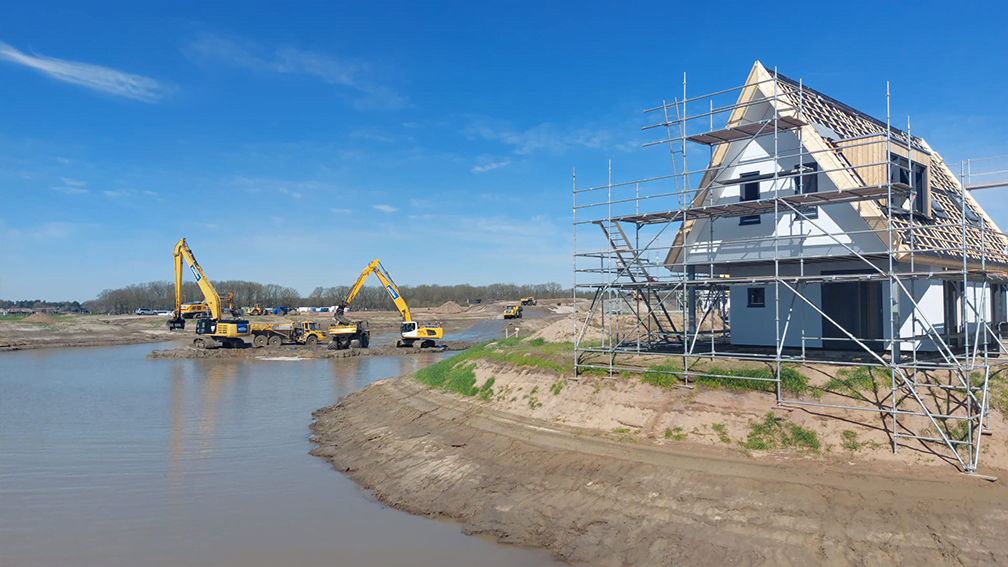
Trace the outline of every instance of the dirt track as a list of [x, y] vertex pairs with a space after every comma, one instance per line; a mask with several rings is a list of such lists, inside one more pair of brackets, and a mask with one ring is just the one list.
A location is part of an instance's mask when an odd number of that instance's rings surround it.
[[1008, 522], [1008, 486], [959, 475], [953, 469], [886, 463], [849, 463], [843, 458], [813, 460], [801, 457], [756, 460], [688, 442], [671, 446], [620, 443], [579, 434], [562, 425], [517, 416], [424, 388], [407, 377], [381, 381], [314, 413], [318, 447], [312, 451], [367, 488], [386, 504], [417, 514], [447, 517], [461, 522], [466, 533], [487, 534], [507, 543], [545, 548], [564, 560], [606, 565], [643, 564], [684, 565], [901, 565], [995, 565], [1008, 563], [1008, 542], [1001, 533]]

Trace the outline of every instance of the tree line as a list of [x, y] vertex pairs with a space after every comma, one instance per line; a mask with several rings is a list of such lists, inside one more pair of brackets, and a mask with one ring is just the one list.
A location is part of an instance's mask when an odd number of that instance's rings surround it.
[[[514, 300], [530, 296], [540, 299], [565, 298], [571, 296], [571, 291], [554, 282], [530, 285], [496, 284], [477, 286], [465, 284], [450, 286], [435, 285], [399, 286], [400, 293], [412, 307], [436, 307], [452, 300], [463, 306], [481, 301]], [[232, 292], [236, 307], [246, 308], [258, 304], [263, 307], [328, 307], [338, 305], [345, 299], [350, 290], [349, 286], [317, 287], [305, 298], [296, 289], [275, 284], [264, 284], [239, 280], [216, 281], [214, 286], [222, 296]], [[174, 283], [166, 280], [131, 285], [121, 288], [104, 290], [93, 300], [84, 302], [82, 306], [94, 313], [120, 314], [133, 312], [139, 308], [162, 310], [174, 310]], [[382, 287], [364, 286], [351, 304], [351, 310], [395, 310], [394, 304]], [[196, 282], [184, 282], [182, 290], [182, 302], [203, 301], [203, 295]]]

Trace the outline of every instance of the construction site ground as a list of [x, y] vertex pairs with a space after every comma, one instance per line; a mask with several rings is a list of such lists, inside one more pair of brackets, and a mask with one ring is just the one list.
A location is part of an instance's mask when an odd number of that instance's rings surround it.
[[[195, 320], [188, 320], [185, 331], [168, 331], [166, 327], [167, 316], [57, 314], [53, 315], [35, 314], [28, 317], [5, 317], [0, 320], [0, 351], [46, 348], [97, 346], [163, 342], [176, 342], [181, 346], [189, 345], [194, 336]], [[414, 318], [422, 322], [440, 322], [445, 331], [446, 341], [458, 340], [469, 340], [464, 332], [483, 322], [501, 320], [499, 327], [503, 327], [503, 309], [506, 302], [490, 302], [466, 307], [450, 302], [437, 308], [413, 310]], [[392, 344], [399, 331], [401, 316], [393, 311], [347, 312], [347, 319], [368, 321], [374, 345]], [[526, 308], [526, 319], [519, 320], [527, 335], [553, 316], [557, 310], [571, 310], [571, 299], [542, 303], [537, 307]], [[277, 323], [305, 320], [316, 321], [323, 330], [333, 321], [331, 313], [292, 313], [285, 316], [264, 316], [246, 317], [250, 322]]]
[[[998, 528], [1008, 520], [1008, 439], [1003, 407], [992, 408], [988, 432], [983, 439], [980, 476], [962, 475], [946, 447], [903, 439], [893, 455], [886, 421], [877, 414], [849, 410], [777, 406], [773, 392], [737, 391], [714, 387], [664, 387], [643, 383], [639, 375], [583, 375], [575, 379], [559, 358], [550, 358], [554, 371], [526, 360], [530, 351], [489, 347], [487, 358], [470, 357], [463, 363], [475, 376], [473, 397], [429, 387], [412, 375], [378, 382], [315, 413], [316, 453], [390, 505], [413, 513], [459, 521], [467, 533], [489, 535], [507, 543], [548, 549], [563, 560], [591, 564], [751, 565], [1000, 564], [1008, 563], [1008, 546]], [[860, 394], [842, 389], [817, 393], [821, 402], [872, 405], [870, 388]], [[570, 338], [567, 319], [543, 328], [535, 337]], [[833, 378], [829, 368], [800, 367], [820, 389]], [[540, 347], [545, 352], [562, 352], [547, 342]]]

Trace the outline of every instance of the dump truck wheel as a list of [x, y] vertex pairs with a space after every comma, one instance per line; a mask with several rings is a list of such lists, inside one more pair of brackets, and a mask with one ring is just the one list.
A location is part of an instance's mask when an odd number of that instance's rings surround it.
[[316, 346], [318, 344], [318, 340], [317, 336], [313, 335], [311, 335], [307, 337], [305, 342], [307, 346], [312, 347]]
[[196, 348], [206, 348], [206, 344], [205, 340], [201, 338], [196, 338], [198, 339], [194, 339], [193, 344]]
[[369, 337], [370, 336], [366, 335], [362, 337], [361, 342], [361, 346], [364, 348], [368, 348], [369, 344]]
[[282, 342], [280, 337], [275, 335], [270, 337], [269, 338], [267, 342], [270, 347], [276, 347], [280, 346]]
[[361, 346], [361, 341], [357, 339], [352, 339], [350, 342], [350, 347], [355, 348], [360, 348]]
[[267, 344], [267, 339], [265, 335], [259, 335], [254, 336], [253, 343], [254, 347], [261, 348], [265, 347]]

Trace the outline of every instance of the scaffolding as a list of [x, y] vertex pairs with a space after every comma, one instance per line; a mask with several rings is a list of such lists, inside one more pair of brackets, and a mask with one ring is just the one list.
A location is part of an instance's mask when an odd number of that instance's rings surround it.
[[[1007, 240], [965, 191], [1008, 185], [1008, 168], [974, 173], [975, 160], [959, 165], [959, 180], [923, 140], [891, 125], [889, 84], [885, 85], [886, 122], [869, 117], [757, 63], [745, 84], [701, 96], [687, 96], [685, 73], [680, 97], [643, 112], [655, 120], [642, 131], [661, 135], [643, 146], [667, 147], [671, 162], [670, 174], [613, 184], [611, 161], [606, 184], [581, 189], [572, 174], [575, 373], [640, 371], [639, 355], [667, 361], [649, 370], [671, 375], [685, 388], [705, 379], [735, 379], [712, 370], [719, 359], [759, 362], [771, 369], [769, 376], [744, 378], [765, 381], [780, 405], [874, 412], [884, 421], [893, 452], [909, 443], [917, 443], [968, 473], [976, 472], [989, 416], [989, 378], [1006, 362], [999, 324], [1006, 322]], [[802, 364], [866, 368], [883, 393], [871, 403], [830, 404], [788, 389], [788, 370]], [[742, 318], [744, 307], [764, 308], [759, 332], [773, 339], [745, 340], [743, 330], [752, 334], [752, 321], [731, 321]], [[833, 304], [846, 293], [869, 307], [854, 317], [842, 315]], [[578, 296], [593, 297], [587, 310], [577, 308]], [[942, 312], [936, 315], [934, 298], [940, 291]], [[688, 163], [707, 162], [703, 168], [689, 170]]]

